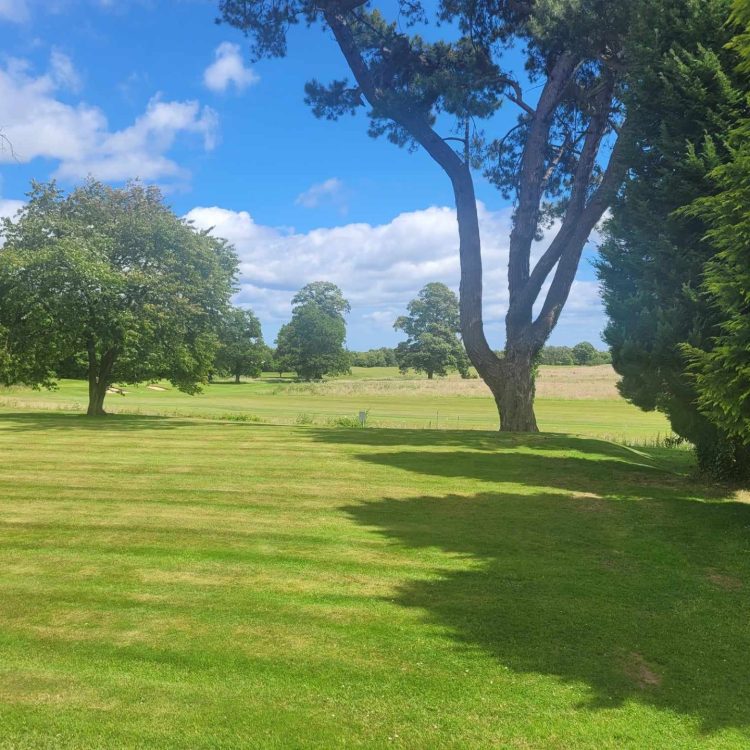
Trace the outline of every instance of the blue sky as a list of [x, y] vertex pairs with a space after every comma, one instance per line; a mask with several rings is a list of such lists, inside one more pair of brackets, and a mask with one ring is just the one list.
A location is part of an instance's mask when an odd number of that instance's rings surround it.
[[[161, 185], [174, 209], [233, 241], [241, 256], [241, 288], [236, 301], [257, 311], [269, 342], [289, 313], [289, 299], [302, 284], [318, 279], [335, 280], [352, 302], [348, 340], [351, 349], [394, 344], [398, 339], [390, 324], [424, 283], [438, 279], [458, 288], [457, 238], [449, 181], [424, 152], [410, 153], [367, 136], [365, 117], [348, 118], [336, 123], [315, 120], [302, 100], [304, 82], [313, 76], [323, 80], [347, 75], [343, 61], [332, 39], [316, 30], [294, 29], [287, 59], [249, 64], [247, 44], [236, 30], [214, 24], [217, 4], [211, 0], [0, 0], [0, 127], [14, 147], [0, 152], [0, 212], [7, 214], [17, 208], [32, 179], [56, 178], [67, 187], [91, 174], [117, 184], [133, 176]], [[509, 209], [498, 193], [478, 177], [485, 260], [485, 309], [492, 344], [501, 347]], [[604, 321], [588, 254], [583, 263], [567, 309], [550, 342], [571, 344], [586, 338], [598, 345]]]

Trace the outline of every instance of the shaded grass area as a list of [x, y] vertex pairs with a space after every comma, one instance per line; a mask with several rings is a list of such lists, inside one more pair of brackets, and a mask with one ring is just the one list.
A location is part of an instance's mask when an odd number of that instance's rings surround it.
[[299, 747], [518, 748], [744, 748], [750, 744], [749, 507], [743, 494], [701, 485], [689, 477], [689, 456], [676, 450], [632, 449], [602, 441], [558, 435], [506, 436], [476, 431], [342, 430], [119, 416], [97, 421], [65, 413], [3, 414], [0, 422], [0, 748], [146, 747], [173, 748]]
[[[359, 411], [368, 411], [369, 426], [427, 429], [467, 429], [494, 430], [498, 421], [496, 407], [482, 381], [456, 378], [430, 381], [412, 376], [402, 377], [395, 368], [355, 368], [351, 378], [311, 384], [269, 377], [241, 384], [219, 383], [207, 386], [203, 394], [190, 397], [171, 388], [164, 391], [149, 390], [145, 385], [128, 387], [126, 396], [108, 395], [105, 407], [110, 412], [119, 413], [257, 421], [273, 424], [311, 424], [325, 426], [356, 419]], [[546, 390], [541, 387], [536, 409], [543, 430], [596, 436], [626, 442], [654, 442], [670, 433], [669, 425], [661, 414], [643, 412], [616, 396], [614, 385], [616, 377], [610, 367], [544, 367], [539, 383], [550, 383]], [[22, 388], [0, 389], [0, 408], [24, 410], [35, 409], [86, 410], [87, 386], [81, 381], [62, 381], [58, 390], [50, 392]]]

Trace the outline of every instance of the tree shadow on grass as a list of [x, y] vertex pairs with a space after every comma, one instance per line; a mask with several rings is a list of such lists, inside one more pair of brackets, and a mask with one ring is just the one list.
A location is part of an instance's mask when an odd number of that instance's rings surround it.
[[561, 452], [612, 457], [622, 461], [631, 462], [639, 457], [648, 461], [661, 454], [675, 454], [672, 450], [650, 448], [643, 450], [604, 440], [559, 433], [502, 433], [494, 431], [464, 430], [414, 430], [386, 428], [321, 430], [311, 431], [316, 441], [343, 445], [357, 445], [382, 448], [388, 446], [411, 449], [416, 447], [449, 448], [460, 447], [468, 450], [497, 452], [519, 450]]
[[68, 430], [97, 432], [151, 430], [165, 430], [194, 425], [192, 421], [156, 416], [117, 414], [109, 414], [103, 417], [89, 417], [78, 412], [51, 411], [47, 412], [0, 412], [0, 431], [39, 431]]
[[[591, 697], [581, 710], [612, 708], [630, 700], [699, 718], [704, 732], [728, 726], [750, 731], [750, 505], [732, 501], [729, 491], [701, 486], [654, 467], [598, 453], [587, 456], [556, 455], [551, 449], [534, 454], [474, 452], [409, 451], [361, 454], [359, 459], [434, 476], [495, 481], [496, 489], [475, 494], [389, 499], [344, 508], [355, 522], [371, 527], [401, 548], [440, 550], [448, 555], [437, 579], [408, 581], [394, 593], [397, 604], [422, 609], [428, 622], [445, 626], [462, 647], [482, 649], [518, 673], [547, 674], [590, 687]], [[566, 450], [580, 450], [581, 442], [571, 438]], [[457, 556], [475, 561], [469, 570]]]

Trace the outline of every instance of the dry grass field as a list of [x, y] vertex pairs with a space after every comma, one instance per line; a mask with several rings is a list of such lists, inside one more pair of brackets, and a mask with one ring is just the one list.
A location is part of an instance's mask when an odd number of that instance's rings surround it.
[[[335, 396], [357, 394], [390, 394], [442, 396], [489, 396], [489, 390], [480, 378], [463, 379], [454, 374], [448, 377], [429, 380], [423, 377], [401, 376], [395, 368], [354, 368], [351, 376], [345, 376], [317, 383], [296, 383], [285, 386], [288, 393]], [[610, 365], [586, 367], [541, 366], [537, 381], [537, 398], [576, 400], [613, 400], [621, 398], [616, 387], [618, 377]]]

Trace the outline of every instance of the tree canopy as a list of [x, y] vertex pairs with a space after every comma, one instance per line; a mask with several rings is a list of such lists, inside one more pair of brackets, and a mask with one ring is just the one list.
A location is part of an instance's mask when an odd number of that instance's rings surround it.
[[[699, 408], [713, 423], [744, 445], [742, 455], [747, 464], [744, 469], [750, 473], [750, 117], [746, 108], [727, 139], [728, 158], [708, 175], [716, 190], [715, 194], [697, 199], [688, 213], [705, 221], [709, 228], [705, 238], [717, 252], [706, 264], [704, 288], [713, 312], [720, 319], [717, 334], [709, 346], [687, 345], [686, 350], [693, 363], [692, 371], [696, 378]], [[735, 0], [732, 21], [740, 30], [730, 46], [740, 54], [738, 68], [746, 105], [750, 106], [750, 33], [750, 0]]]
[[238, 260], [231, 246], [179, 218], [165, 205], [158, 189], [134, 183], [118, 190], [92, 180], [66, 194], [53, 183], [33, 185], [27, 202], [15, 218], [3, 220], [0, 259], [0, 359], [3, 381], [52, 387], [63, 362], [73, 360], [82, 361], [89, 375], [89, 415], [101, 415], [107, 388], [114, 383], [132, 383], [166, 378], [183, 391], [195, 393], [213, 366], [219, 324], [232, 292]]
[[298, 291], [291, 300], [293, 309], [309, 303], [313, 304], [321, 310], [333, 317], [342, 317], [351, 311], [349, 302], [345, 299], [339, 287], [331, 282], [321, 281], [316, 281], [308, 284]]
[[405, 331], [408, 340], [401, 343], [396, 347], [396, 357], [400, 371], [404, 372], [410, 369], [427, 373], [429, 380], [435, 375], [445, 376], [451, 368], [457, 370], [464, 376], [468, 375], [469, 362], [458, 334], [460, 330], [458, 300], [456, 296], [445, 284], [434, 282], [426, 285], [407, 306], [409, 315], [399, 317], [394, 324], [394, 329]]
[[276, 342], [275, 365], [278, 370], [294, 370], [300, 378], [307, 380], [317, 380], [328, 374], [340, 374], [350, 371], [350, 359], [344, 347], [346, 328], [344, 313], [350, 309], [339, 287], [328, 282], [314, 282], [305, 286], [292, 299], [293, 308], [291, 321], [280, 328]]

